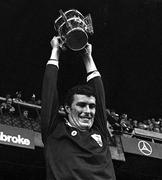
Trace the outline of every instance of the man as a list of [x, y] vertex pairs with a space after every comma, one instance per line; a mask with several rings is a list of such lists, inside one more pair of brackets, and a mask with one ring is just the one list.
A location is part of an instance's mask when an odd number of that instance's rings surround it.
[[9, 96], [11, 95], [7, 95], [6, 97], [6, 101], [2, 103], [0, 107], [1, 111], [1, 115], [2, 114], [13, 117], [14, 112], [15, 114], [15, 109], [13, 105], [13, 99]]
[[24, 109], [21, 116], [20, 117], [22, 122], [22, 126], [23, 128], [32, 129], [30, 130], [34, 129], [32, 127], [32, 118], [29, 117], [29, 111], [26, 109]]
[[42, 89], [42, 106], [41, 117], [42, 137], [44, 145], [47, 176], [47, 180], [115, 180], [115, 176], [114, 171], [107, 140], [108, 134], [106, 123], [105, 98], [104, 90], [100, 75], [92, 58], [92, 46], [88, 43], [85, 49], [85, 53], [82, 54], [87, 74], [87, 84], [82, 86], [77, 86], [71, 89], [68, 93], [65, 102], [66, 117], [61, 117], [58, 112], [59, 108], [57, 85], [57, 78], [59, 67], [59, 53], [60, 55], [59, 41], [59, 37], [54, 37], [51, 42], [52, 48], [51, 59], [47, 62]]

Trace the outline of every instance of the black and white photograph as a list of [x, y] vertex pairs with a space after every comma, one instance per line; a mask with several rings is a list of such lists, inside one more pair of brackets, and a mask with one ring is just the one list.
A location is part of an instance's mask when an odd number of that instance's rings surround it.
[[45, 0], [0, 0], [0, 7], [0, 138], [0, 180], [125, 180], [162, 180], [162, 55], [162, 0], [157, 0], [121, 0], [117, 1], [109, 0], [74, 0], [65, 1]]

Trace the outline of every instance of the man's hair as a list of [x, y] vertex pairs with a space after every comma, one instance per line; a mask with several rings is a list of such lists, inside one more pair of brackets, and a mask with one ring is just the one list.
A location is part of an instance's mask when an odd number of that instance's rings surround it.
[[64, 104], [70, 106], [72, 103], [74, 99], [74, 95], [76, 94], [85, 95], [89, 97], [92, 96], [96, 98], [96, 96], [94, 92], [93, 88], [87, 85], [78, 85], [76, 86], [75, 86], [68, 90], [68, 91], [65, 98]]

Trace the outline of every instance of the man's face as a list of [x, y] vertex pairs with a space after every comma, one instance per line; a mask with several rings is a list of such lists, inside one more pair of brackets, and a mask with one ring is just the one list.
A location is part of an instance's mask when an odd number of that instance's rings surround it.
[[26, 109], [23, 113], [24, 117], [28, 117], [28, 111]]
[[10, 98], [7, 99], [7, 104], [10, 105], [12, 104], [12, 99]]
[[74, 97], [74, 99], [70, 107], [68, 105], [66, 108], [67, 114], [68, 112], [69, 123], [73, 126], [81, 130], [86, 130], [91, 128], [93, 124], [96, 110], [96, 100], [94, 96], [91, 96], [89, 97], [85, 95], [76, 94], [72, 97]]

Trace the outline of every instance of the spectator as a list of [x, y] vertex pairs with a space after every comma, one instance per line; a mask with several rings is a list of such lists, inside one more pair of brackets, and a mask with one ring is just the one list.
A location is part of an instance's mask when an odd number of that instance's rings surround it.
[[13, 101], [23, 102], [22, 101], [21, 96], [22, 98], [21, 91], [17, 91], [16, 94], [16, 98], [13, 99]]
[[29, 116], [29, 111], [26, 109], [24, 109], [21, 116], [22, 126], [24, 128], [26, 128], [32, 130], [31, 118]]
[[15, 109], [13, 105], [12, 106], [13, 102], [12, 98], [8, 95], [6, 97], [6, 101], [2, 103], [0, 107], [1, 113], [1, 115], [8, 115], [12, 117], [15, 111]]

